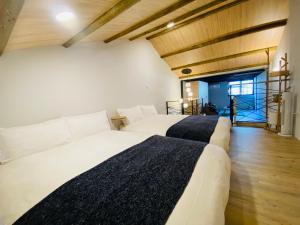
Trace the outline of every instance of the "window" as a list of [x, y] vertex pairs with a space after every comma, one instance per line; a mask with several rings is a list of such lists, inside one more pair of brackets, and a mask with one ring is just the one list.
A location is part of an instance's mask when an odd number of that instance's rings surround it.
[[237, 81], [229, 82], [229, 87], [230, 85], [229, 91], [230, 95], [249, 95], [253, 94], [253, 80], [245, 80], [241, 81]]
[[248, 95], [253, 94], [253, 80], [245, 80], [243, 81], [242, 82], [242, 86], [241, 91], [242, 89], [242, 95]]
[[240, 81], [233, 81], [235, 82], [231, 82], [229, 83], [230, 87], [230, 95], [240, 95], [240, 88], [241, 84], [240, 86]]

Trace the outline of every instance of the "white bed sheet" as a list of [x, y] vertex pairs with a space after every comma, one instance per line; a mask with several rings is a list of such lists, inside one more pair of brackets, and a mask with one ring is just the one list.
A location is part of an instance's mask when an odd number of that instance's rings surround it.
[[[81, 139], [69, 144], [25, 157], [0, 166], [0, 225], [6, 225], [11, 224], [27, 211], [57, 188], [76, 176], [88, 170], [116, 154], [146, 139], [149, 135], [140, 133], [112, 131], [107, 131]], [[226, 153], [219, 147], [212, 145], [207, 145], [205, 149], [197, 163], [190, 181], [167, 222], [170, 225], [196, 224], [201, 225], [224, 225], [224, 211], [228, 200], [230, 173], [230, 161]]]
[[[142, 132], [140, 133], [156, 134], [160, 135], [165, 136], [167, 131], [170, 127], [183, 119], [187, 117], [187, 115], [166, 115], [161, 114], [157, 115], [146, 117], [141, 120], [137, 121], [122, 128], [121, 130], [125, 131]], [[221, 147], [228, 152], [229, 149], [230, 137], [230, 133], [231, 125], [230, 120], [224, 117], [220, 117], [217, 124], [213, 134], [210, 139], [210, 143]]]

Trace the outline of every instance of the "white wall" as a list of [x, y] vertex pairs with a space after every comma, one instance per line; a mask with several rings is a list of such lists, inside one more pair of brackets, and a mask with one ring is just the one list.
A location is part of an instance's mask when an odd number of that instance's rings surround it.
[[296, 137], [300, 140], [300, 41], [299, 43], [300, 37], [300, 21], [299, 17], [300, 7], [300, 0], [289, 0], [289, 15], [288, 24], [285, 29], [282, 39], [277, 52], [275, 59], [272, 64], [272, 69], [278, 70], [278, 62], [280, 57], [284, 56], [284, 52], [288, 52], [289, 68], [292, 74], [292, 90], [295, 94], [295, 102], [294, 106], [295, 106], [294, 112], [296, 113], [294, 124], [294, 132]]
[[73, 115], [107, 109], [110, 114], [114, 114], [116, 108], [132, 106], [139, 104], [154, 104], [160, 112], [165, 112], [165, 100], [177, 100], [180, 95], [179, 79], [173, 74], [148, 41], [144, 40], [140, 40], [132, 42], [124, 41], [110, 45], [99, 43], [90, 43], [82, 44], [66, 49], [59, 46], [22, 50], [7, 53], [0, 57], [0, 127], [5, 127], [29, 124], [65, 115]]

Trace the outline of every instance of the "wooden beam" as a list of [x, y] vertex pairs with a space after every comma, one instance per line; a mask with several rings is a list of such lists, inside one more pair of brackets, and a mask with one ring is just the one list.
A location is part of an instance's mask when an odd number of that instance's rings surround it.
[[110, 9], [101, 15], [85, 28], [69, 40], [62, 45], [67, 48], [74, 44], [98, 29], [128, 9], [140, 1], [141, 0], [121, 0]]
[[235, 54], [228, 55], [221, 57], [211, 59], [197, 62], [180, 66], [172, 68], [172, 70], [176, 70], [180, 69], [185, 68], [202, 65], [205, 64], [211, 63], [224, 60], [235, 58], [246, 56], [254, 54], [261, 53], [265, 52], [267, 49], [274, 50], [278, 47], [276, 46], [272, 46], [274, 47], [271, 47], [259, 49], [243, 52]]
[[24, 4], [24, 0], [1, 0], [0, 7], [0, 56], [2, 55], [8, 42], [10, 36], [12, 32], [17, 19], [20, 12]]
[[284, 20], [279, 20], [254, 26], [228, 33], [224, 35], [219, 36], [215, 38], [204, 41], [184, 48], [162, 55], [161, 58], [164, 58], [178, 54], [196, 49], [203, 48], [203, 47], [211, 45], [228, 40], [239, 37], [255, 33], [262, 31], [284, 26], [287, 24], [287, 19], [282, 19]]
[[159, 11], [143, 20], [118, 33], [112, 36], [105, 40], [103, 41], [106, 43], [108, 43], [129, 33], [141, 27], [145, 26], [145, 25], [154, 21], [176, 10], [196, 0], [180, 0], [169, 6]]
[[146, 36], [147, 40], [149, 40], [165, 34], [167, 33], [175, 30], [188, 25], [192, 23], [200, 20], [217, 13], [223, 11], [240, 4], [246, 2], [250, 0], [237, 0], [235, 1], [217, 8], [200, 15], [184, 21], [175, 25], [174, 27], [170, 29], [166, 28], [163, 30], [147, 37]]
[[218, 73], [229, 72], [237, 70], [247, 69], [254, 68], [258, 67], [267, 66], [267, 62], [265, 63], [252, 64], [238, 67], [234, 67], [222, 70], [217, 70], [205, 72], [201, 73], [193, 74], [185, 76], [178, 77], [181, 79], [183, 79], [187, 78], [200, 76], [207, 75], [216, 74]]
[[[227, 1], [229, 0], [215, 0], [211, 2], [186, 13], [171, 20], [169, 20], [175, 23], [175, 24], [188, 18], [201, 12], [206, 10], [223, 2]], [[164, 28], [166, 28], [169, 22], [167, 22], [157, 26], [146, 31], [136, 35], [128, 39], [131, 41], [146, 35], [161, 29]]]
[[286, 70], [282, 71], [278, 71], [270, 72], [269, 75], [271, 77], [288, 76], [290, 75], [290, 72], [288, 70], [284, 71]]

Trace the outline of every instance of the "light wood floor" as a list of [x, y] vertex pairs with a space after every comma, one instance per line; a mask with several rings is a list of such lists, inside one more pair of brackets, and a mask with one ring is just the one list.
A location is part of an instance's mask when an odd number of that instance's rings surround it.
[[226, 225], [271, 225], [275, 224], [286, 225], [300, 225], [300, 142], [294, 139], [285, 138], [258, 128], [237, 127], [232, 129], [232, 137], [230, 155], [232, 162], [231, 187], [229, 200], [226, 212]]

